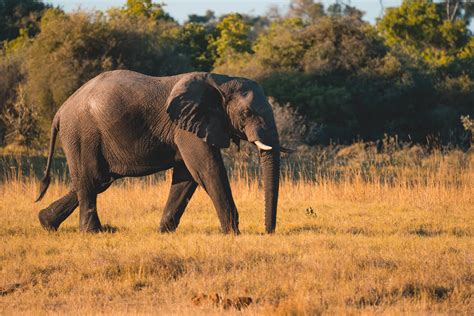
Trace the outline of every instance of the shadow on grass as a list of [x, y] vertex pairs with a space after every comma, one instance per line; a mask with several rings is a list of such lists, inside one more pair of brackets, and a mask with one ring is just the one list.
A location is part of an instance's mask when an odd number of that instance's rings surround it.
[[[49, 231], [50, 234], [72, 234], [83, 233], [80, 229], [79, 227], [71, 226], [66, 226], [62, 227], [63, 226], [59, 227], [57, 231]], [[124, 230], [124, 229], [108, 224], [104, 224], [106, 225], [102, 225], [102, 230], [97, 234], [114, 234]], [[43, 228], [42, 231], [46, 231]], [[95, 233], [91, 233], [89, 234], [93, 234]]]
[[104, 224], [106, 225], [102, 225], [102, 228], [101, 233], [108, 233], [113, 234], [118, 232], [121, 230], [116, 226], [114, 226], [110, 224]]
[[281, 234], [286, 235], [295, 235], [303, 233], [309, 233], [307, 232], [319, 234], [326, 233], [331, 233], [331, 229], [324, 229], [322, 226], [318, 225], [311, 224], [309, 225], [305, 225], [298, 227], [293, 227], [287, 230], [281, 232]]
[[371, 306], [390, 305], [400, 300], [405, 299], [414, 300], [412, 301], [420, 300], [422, 293], [426, 293], [428, 298], [432, 301], [437, 302], [441, 302], [447, 300], [453, 292], [453, 287], [442, 286], [434, 284], [430, 285], [412, 283], [408, 283], [399, 288], [397, 287], [390, 288], [392, 289], [374, 287], [367, 290], [361, 290], [353, 297], [346, 299], [346, 305], [354, 305], [360, 309], [366, 308]]
[[416, 227], [408, 230], [409, 234], [414, 235], [421, 237], [433, 237], [441, 235], [444, 232], [440, 229], [435, 228], [430, 225], [427, 225], [423, 224]]

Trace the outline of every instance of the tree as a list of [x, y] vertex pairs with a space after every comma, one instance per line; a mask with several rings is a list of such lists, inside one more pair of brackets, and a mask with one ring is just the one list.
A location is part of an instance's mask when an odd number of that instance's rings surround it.
[[20, 30], [22, 29], [26, 30], [26, 33], [31, 37], [37, 34], [39, 30], [39, 22], [44, 11], [52, 6], [43, 3], [41, 0], [0, 0], [0, 42], [7, 40], [12, 40], [16, 38], [20, 35]]
[[388, 52], [381, 38], [376, 35], [371, 26], [356, 17], [348, 17], [330, 18], [326, 17], [319, 20], [319, 22], [307, 27], [304, 35], [308, 47], [300, 63], [303, 69], [308, 73], [331, 74], [350, 74], [369, 65], [375, 59], [382, 57]]
[[214, 32], [214, 28], [201, 23], [189, 22], [183, 25], [179, 30], [177, 34], [177, 38], [179, 42], [179, 46], [181, 53], [189, 56], [193, 69], [203, 71], [210, 71], [215, 61], [209, 48], [209, 40]]
[[363, 14], [365, 13], [354, 7], [346, 4], [341, 1], [336, 1], [336, 3], [332, 4], [327, 8], [327, 12], [329, 16], [337, 17], [344, 16], [350, 16], [355, 18], [362, 19]]
[[27, 90], [29, 102], [37, 107], [41, 117], [41, 126], [46, 133], [49, 129], [49, 125], [56, 110], [73, 92], [86, 82], [103, 71], [119, 69], [128, 69], [151, 75], [170, 75], [190, 71], [189, 60], [177, 51], [176, 39], [172, 36], [175, 32], [170, 24], [159, 21], [152, 17], [148, 18], [144, 16], [130, 16], [126, 14], [115, 14], [108, 17], [102, 14], [93, 15], [82, 13], [67, 14], [54, 10], [47, 10], [41, 22], [41, 33], [36, 37], [29, 50], [25, 65], [27, 76]]
[[191, 23], [200, 23], [205, 24], [214, 22], [216, 18], [215, 15], [214, 11], [210, 10], [207, 10], [205, 14], [201, 16], [202, 15], [192, 14], [188, 15], [188, 22]]
[[213, 51], [217, 65], [218, 64], [222, 63], [226, 60], [231, 59], [235, 56], [242, 53], [251, 53], [251, 44], [249, 38], [249, 33], [250, 29], [248, 24], [246, 24], [241, 14], [233, 13], [222, 18], [216, 27], [217, 35], [211, 38], [209, 43], [210, 47]]
[[152, 18], [158, 20], [164, 20], [171, 21], [173, 20], [169, 14], [165, 12], [163, 8], [164, 4], [159, 4], [155, 3], [151, 0], [127, 0], [127, 2], [123, 9], [124, 13], [134, 16], [144, 16], [148, 18]]
[[269, 27], [271, 23], [270, 19], [264, 16], [255, 16], [249, 15], [243, 14], [245, 15], [242, 15], [244, 22], [249, 26], [249, 30], [248, 37], [251, 43], [253, 43], [258, 37], [261, 33], [262, 33]]
[[[306, 23], [300, 18], [285, 18], [274, 21], [266, 32], [259, 36], [253, 48], [254, 54], [247, 58], [247, 62], [233, 61], [218, 69], [255, 78], [261, 82], [266, 92], [281, 103], [289, 103], [314, 124], [321, 127], [323, 138], [318, 141], [327, 141], [331, 138], [346, 141], [362, 130], [355, 108], [354, 98], [357, 92], [353, 87], [359, 73], [364, 74], [382, 62], [388, 51], [382, 40], [370, 25], [356, 17], [320, 17], [316, 23]], [[366, 106], [372, 102], [368, 97], [361, 106]], [[241, 65], [242, 73], [234, 67]], [[370, 129], [365, 135], [375, 131]]]
[[255, 56], [263, 69], [286, 70], [301, 70], [301, 61], [304, 56], [307, 46], [304, 36], [305, 27], [301, 18], [287, 18], [285, 19], [277, 20], [272, 23], [267, 31], [259, 36], [254, 46]]
[[458, 19], [463, 19], [467, 23], [469, 23], [472, 16], [474, 12], [474, 5], [471, 1], [457, 0], [449, 0], [437, 1], [429, 0], [433, 3], [445, 10], [445, 19], [452, 22]]
[[314, 0], [292, 0], [290, 3], [288, 15], [290, 17], [296, 17], [301, 19], [307, 23], [311, 23], [324, 16], [325, 16], [324, 8], [323, 4], [319, 3], [315, 3]]
[[379, 20], [378, 25], [379, 30], [386, 40], [387, 44], [401, 50], [416, 59], [422, 58], [426, 62], [433, 65], [444, 65], [449, 63], [455, 59], [464, 50], [470, 39], [469, 31], [466, 26], [466, 21], [459, 19], [453, 20], [450, 18], [445, 20], [446, 14], [442, 6], [436, 4], [430, 1], [404, 1], [400, 7], [387, 9], [385, 16]]

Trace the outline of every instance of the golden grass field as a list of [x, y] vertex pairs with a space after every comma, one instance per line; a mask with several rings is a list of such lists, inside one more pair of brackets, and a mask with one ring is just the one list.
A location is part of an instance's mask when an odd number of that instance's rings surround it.
[[[200, 189], [194, 194], [176, 234], [160, 234], [156, 231], [167, 196], [170, 176], [160, 181], [153, 178], [126, 180], [114, 185], [99, 197], [99, 215], [103, 223], [115, 228], [108, 233], [86, 234], [79, 232], [77, 211], [54, 233], [44, 232], [37, 219], [37, 212], [66, 192], [67, 186], [59, 181], [52, 184], [44, 200], [36, 205], [32, 202], [38, 191], [38, 182], [33, 178], [10, 177], [0, 184], [0, 270], [0, 314], [45, 314], [49, 313], [88, 314], [336, 314], [473, 314], [474, 307], [474, 155], [455, 151], [448, 154], [437, 152], [422, 157], [416, 165], [389, 163], [382, 168], [373, 162], [362, 174], [359, 161], [341, 163], [338, 178], [322, 173], [313, 181], [305, 180], [293, 181], [287, 176], [281, 182], [277, 234], [263, 235], [263, 193], [257, 181], [242, 176], [232, 178], [232, 189], [240, 215], [241, 236], [225, 236], [220, 233], [217, 216], [208, 196]], [[253, 303], [240, 311], [232, 305], [217, 304], [202, 294], [224, 298], [251, 297]], [[393, 177], [381, 181], [380, 172], [389, 172]], [[198, 302], [195, 295], [204, 299]]]

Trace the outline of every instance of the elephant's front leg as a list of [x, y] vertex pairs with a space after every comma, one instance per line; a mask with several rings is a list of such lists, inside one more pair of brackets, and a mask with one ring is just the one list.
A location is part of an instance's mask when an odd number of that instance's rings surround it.
[[170, 193], [165, 207], [163, 213], [160, 225], [159, 232], [170, 232], [175, 231], [179, 224], [181, 218], [188, 203], [196, 189], [197, 185], [193, 178], [186, 167], [183, 162], [179, 162], [173, 169], [172, 183]]
[[219, 149], [209, 145], [192, 133], [183, 130], [179, 130], [175, 137], [176, 144], [187, 168], [196, 182], [203, 187], [210, 197], [218, 214], [222, 229], [224, 233], [234, 232], [235, 234], [239, 234], [238, 223], [238, 213], [232, 195], [227, 173]]

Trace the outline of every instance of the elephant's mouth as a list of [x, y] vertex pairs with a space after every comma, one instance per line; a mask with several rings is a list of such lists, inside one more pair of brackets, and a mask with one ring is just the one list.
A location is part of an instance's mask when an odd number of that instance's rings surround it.
[[260, 149], [266, 151], [270, 150], [274, 148], [276, 149], [279, 147], [278, 136], [274, 131], [269, 130], [262, 127], [256, 127], [258, 128], [248, 126], [244, 129], [244, 133], [248, 141], [256, 145]]

